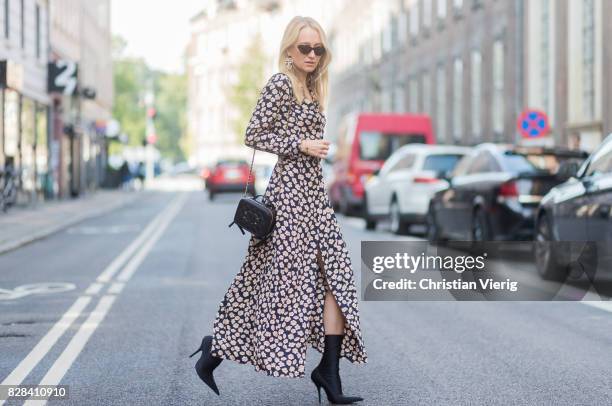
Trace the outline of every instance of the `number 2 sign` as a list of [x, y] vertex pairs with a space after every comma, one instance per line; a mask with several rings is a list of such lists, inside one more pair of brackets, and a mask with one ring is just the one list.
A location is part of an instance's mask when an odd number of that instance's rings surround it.
[[68, 95], [72, 95], [76, 93], [78, 82], [78, 66], [76, 62], [65, 60], [59, 60], [54, 62], [50, 62], [48, 65], [48, 89], [49, 93], [59, 92]]

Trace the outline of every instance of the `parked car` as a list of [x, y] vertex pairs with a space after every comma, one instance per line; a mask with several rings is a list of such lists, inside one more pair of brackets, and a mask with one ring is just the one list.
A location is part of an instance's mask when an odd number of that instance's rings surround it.
[[554, 149], [485, 143], [476, 147], [472, 153], [461, 160], [453, 172], [449, 183], [449, 187], [434, 194], [431, 200], [426, 220], [429, 241], [443, 241], [449, 239], [469, 241], [514, 240], [532, 240], [534, 235], [534, 223], [536, 210], [543, 196], [555, 186], [567, 180], [567, 176], [559, 172], [560, 165], [567, 160], [577, 160], [581, 162], [588, 156], [585, 152], [558, 148]]
[[378, 221], [384, 219], [389, 219], [392, 233], [399, 234], [406, 232], [411, 224], [420, 224], [424, 223], [430, 200], [434, 193], [448, 186], [446, 179], [461, 158], [469, 153], [470, 149], [466, 147], [441, 145], [426, 145], [412, 144], [401, 147], [387, 159], [380, 170], [374, 172], [374, 177], [368, 181], [365, 187], [365, 202], [364, 217], [367, 229], [374, 229]]
[[[250, 169], [250, 165], [245, 160], [239, 159], [228, 159], [224, 160], [219, 160], [212, 169], [209, 176], [206, 179], [206, 188], [209, 193], [209, 199], [213, 200], [216, 195], [220, 193], [233, 192], [243, 192], [246, 186]], [[251, 174], [251, 179], [246, 193], [255, 194], [255, 187], [256, 179], [255, 174]]]
[[404, 145], [413, 143], [434, 144], [435, 141], [430, 117], [425, 115], [395, 114], [363, 114], [349, 114], [343, 120], [337, 140], [332, 178], [328, 190], [331, 202], [335, 209], [345, 214], [361, 214], [363, 209], [365, 183], [375, 170], [380, 169], [387, 158], [394, 152]]
[[570, 177], [568, 181], [550, 190], [541, 201], [536, 217], [536, 245], [535, 249], [537, 269], [542, 278], [549, 280], [562, 280], [567, 276], [569, 262], [576, 259], [572, 248], [585, 249], [593, 248], [592, 245], [571, 244], [562, 242], [597, 242], [599, 269], [612, 269], [612, 260], [610, 254], [612, 243], [612, 134], [610, 134], [598, 148], [579, 168], [576, 163], [565, 165], [564, 170]]

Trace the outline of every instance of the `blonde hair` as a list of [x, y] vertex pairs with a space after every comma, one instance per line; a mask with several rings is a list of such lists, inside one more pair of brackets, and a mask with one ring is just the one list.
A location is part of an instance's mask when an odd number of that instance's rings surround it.
[[302, 92], [299, 91], [298, 80], [293, 70], [288, 69], [284, 62], [287, 55], [287, 50], [296, 43], [300, 32], [304, 27], [309, 27], [317, 31], [320, 37], [322, 45], [325, 47], [326, 51], [321, 57], [316, 69], [307, 75], [307, 84], [309, 79], [315, 93], [313, 96], [319, 101], [321, 111], [325, 111], [326, 100], [328, 92], [328, 68], [332, 57], [325, 32], [317, 21], [310, 17], [296, 16], [289, 22], [286, 28], [281, 42], [278, 65], [279, 71], [287, 75], [291, 79], [293, 90], [297, 100], [301, 104], [304, 98]]

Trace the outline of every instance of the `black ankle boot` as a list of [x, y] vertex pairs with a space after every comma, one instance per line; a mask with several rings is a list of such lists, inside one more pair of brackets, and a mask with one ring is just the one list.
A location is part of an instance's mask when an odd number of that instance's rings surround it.
[[205, 336], [202, 341], [201, 346], [194, 353], [189, 356], [192, 357], [200, 351], [203, 351], [200, 359], [196, 362], [195, 369], [199, 377], [219, 396], [219, 392], [213, 374], [213, 370], [222, 362], [223, 358], [216, 357], [211, 354], [212, 336]]
[[317, 388], [319, 397], [319, 404], [321, 401], [321, 387], [323, 387], [329, 401], [336, 404], [350, 404], [364, 399], [356, 396], [345, 396], [342, 392], [341, 380], [339, 374], [339, 365], [341, 345], [344, 335], [325, 335], [325, 346], [321, 361], [317, 367], [311, 372], [311, 379]]

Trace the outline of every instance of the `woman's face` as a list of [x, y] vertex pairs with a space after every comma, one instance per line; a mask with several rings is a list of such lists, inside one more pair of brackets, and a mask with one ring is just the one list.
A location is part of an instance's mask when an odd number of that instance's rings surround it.
[[292, 58], [294, 67], [307, 73], [313, 72], [317, 67], [322, 56], [317, 56], [314, 49], [311, 49], [309, 53], [305, 56], [298, 48], [299, 45], [308, 45], [312, 48], [323, 46], [318, 32], [310, 27], [304, 27], [300, 32], [299, 36], [295, 44], [290, 47], [287, 52]]

